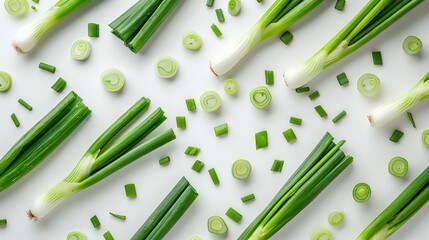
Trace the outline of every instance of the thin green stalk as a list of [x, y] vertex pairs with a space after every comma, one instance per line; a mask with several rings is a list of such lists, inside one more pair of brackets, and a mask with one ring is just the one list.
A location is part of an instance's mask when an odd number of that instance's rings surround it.
[[292, 9], [297, 6], [297, 5], [303, 1], [304, 0], [290, 0], [292, 1], [288, 1], [288, 2], [283, 8], [279, 14], [271, 21], [271, 23], [275, 23], [279, 21], [282, 17]]

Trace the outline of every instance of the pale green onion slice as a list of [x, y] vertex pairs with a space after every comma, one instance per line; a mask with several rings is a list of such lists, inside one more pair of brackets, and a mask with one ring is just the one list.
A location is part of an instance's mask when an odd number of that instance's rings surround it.
[[228, 11], [231, 16], [236, 16], [240, 14], [241, 8], [241, 0], [229, 0], [228, 5]]
[[371, 195], [371, 189], [369, 185], [365, 183], [359, 183], [354, 187], [353, 192], [353, 197], [356, 202], [361, 203], [366, 202], [370, 199]]
[[232, 166], [232, 173], [233, 177], [239, 180], [246, 180], [250, 175], [252, 168], [250, 162], [246, 160], [242, 159], [235, 161]]
[[424, 131], [423, 131], [421, 136], [422, 142], [422, 143], [425, 147], [429, 147], [429, 129], [428, 129]]
[[182, 42], [183, 46], [190, 50], [191, 50], [195, 51], [200, 49], [202, 45], [202, 41], [200, 36], [197, 33], [193, 32], [187, 32], [189, 33], [185, 33], [182, 38]]
[[333, 235], [331, 231], [328, 228], [324, 227], [316, 227], [318, 228], [314, 228], [310, 233], [310, 240], [331, 240], [333, 239]]
[[218, 216], [211, 216], [208, 220], [208, 230], [209, 232], [214, 234], [221, 235], [225, 234], [228, 232], [228, 228], [225, 222], [222, 217]]
[[328, 221], [330, 225], [336, 227], [342, 225], [342, 224], [344, 221], [345, 217], [343, 212], [339, 210], [333, 210], [328, 216]]
[[87, 239], [85, 234], [81, 232], [77, 231], [73, 231], [69, 233], [68, 234], [66, 238], [66, 240], [85, 240]]
[[9, 90], [12, 85], [12, 81], [11, 77], [7, 72], [1, 71], [0, 72], [0, 92], [4, 92], [8, 90]]
[[214, 112], [218, 110], [221, 107], [222, 103], [221, 99], [217, 92], [216, 92], [212, 90], [209, 90], [205, 92], [200, 96], [200, 103], [202, 108], [207, 112]]
[[13, 16], [19, 16], [25, 14], [29, 9], [29, 5], [27, 1], [28, 0], [5, 0], [4, 2], [4, 6], [6, 10], [8, 13], [9, 14]]
[[191, 236], [187, 239], [190, 240], [204, 240], [199, 236], [193, 235], [195, 236]]
[[374, 96], [379, 92], [380, 88], [380, 81], [378, 77], [373, 74], [369, 73], [366, 73], [360, 77], [357, 83], [357, 86], [358, 90], [363, 96], [370, 97]]
[[267, 107], [271, 102], [272, 98], [271, 94], [267, 87], [263, 86], [259, 86], [261, 87], [257, 87], [250, 92], [250, 98], [251, 102], [255, 107], [259, 109], [263, 109]]
[[420, 53], [421, 49], [422, 51], [423, 44], [421, 40], [417, 37], [412, 35], [405, 38], [402, 45], [403, 49], [407, 54], [414, 55]]
[[91, 45], [88, 41], [80, 39], [74, 42], [70, 50], [70, 54], [73, 59], [81, 61], [85, 60], [90, 56], [92, 49]]
[[176, 60], [170, 57], [166, 56], [158, 59], [158, 60], [156, 63], [156, 72], [159, 77], [167, 79], [170, 78], [174, 77], [176, 75], [178, 68], [178, 64]]
[[124, 87], [125, 83], [125, 77], [121, 71], [117, 69], [113, 68], [109, 68], [105, 70], [104, 70], [101, 75], [101, 81], [106, 90], [113, 92], [115, 92], [119, 91]]
[[407, 174], [408, 170], [408, 161], [402, 157], [393, 157], [389, 162], [388, 166], [388, 170], [390, 174], [396, 177], [403, 177]]
[[224, 81], [224, 91], [229, 95], [235, 95], [237, 93], [238, 89], [238, 82], [233, 79], [228, 79]]

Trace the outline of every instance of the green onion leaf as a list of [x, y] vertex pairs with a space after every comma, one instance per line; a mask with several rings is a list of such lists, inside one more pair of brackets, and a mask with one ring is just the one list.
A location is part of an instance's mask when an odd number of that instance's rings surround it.
[[100, 223], [100, 222], [97, 216], [95, 214], [94, 216], [90, 218], [90, 220], [94, 228], [99, 228], [101, 224]]
[[274, 85], [274, 72], [271, 70], [265, 70], [265, 79], [266, 85]]
[[218, 235], [224, 235], [228, 232], [228, 228], [225, 222], [222, 217], [218, 216], [210, 216], [208, 220], [208, 231], [211, 233]]
[[194, 170], [196, 172], [200, 173], [202, 169], [203, 169], [205, 165], [202, 161], [198, 160], [196, 160], [192, 166], [192, 170]]
[[248, 179], [251, 173], [252, 168], [250, 162], [244, 159], [235, 160], [232, 166], [232, 173], [233, 177], [239, 180], [244, 180]]
[[416, 128], [416, 124], [414, 120], [413, 116], [411, 112], [407, 112], [407, 115], [409, 120], [413, 127], [414, 128]]
[[187, 99], [185, 100], [188, 111], [195, 112], [196, 110], [196, 104], [194, 99]]
[[347, 75], [346, 76], [345, 72], [342, 73], [336, 76], [337, 79], [340, 86], [348, 85], [349, 83], [349, 81]]
[[0, 219], [0, 226], [5, 227], [7, 224], [7, 219]]
[[340, 121], [346, 116], [347, 112], [343, 110], [344, 111], [342, 111], [336, 116], [332, 119], [332, 122], [336, 124], [337, 123]]
[[281, 41], [286, 45], [289, 45], [293, 39], [294, 38], [293, 34], [289, 31], [287, 31], [283, 33], [280, 37]]
[[33, 107], [21, 98], [19, 98], [18, 100], [18, 104], [19, 103], [25, 108], [29, 111], [32, 111], [33, 108], [31, 108]]
[[111, 92], [116, 92], [121, 91], [125, 84], [125, 77], [123, 73], [119, 70], [114, 68], [108, 68], [103, 71], [100, 78], [101, 82], [105, 89]]
[[249, 194], [247, 195], [242, 197], [241, 200], [243, 203], [246, 203], [255, 199], [255, 195], [253, 194]]
[[215, 127], [214, 126], [214, 130], [216, 137], [217, 137], [228, 134], [228, 124], [226, 123], [219, 125]]
[[261, 149], [259, 148], [264, 148], [268, 147], [268, 136], [267, 131], [262, 131], [255, 134], [255, 138], [256, 150]]
[[292, 128], [290, 128], [286, 130], [282, 133], [284, 137], [288, 143], [292, 143], [296, 141], [297, 139], [297, 138]]
[[206, 3], [207, 8], [208, 7], [212, 7], [214, 4], [215, 0], [207, 0]]
[[217, 18], [220, 23], [223, 23], [225, 20], [224, 15], [222, 9], [218, 8], [220, 9], [216, 9], [215, 11]]
[[185, 116], [177, 116], [176, 118], [176, 122], [177, 128], [182, 129], [186, 129], [186, 120]]
[[290, 121], [288, 121], [292, 124], [297, 125], [301, 125], [302, 123], [302, 119], [300, 118], [294, 117], [290, 117]]
[[372, 54], [373, 61], [374, 65], [383, 65], [383, 63], [382, 56], [380, 51], [373, 51]]
[[53, 73], [55, 73], [56, 69], [56, 67], [48, 64], [46, 63], [40, 62], [39, 64], [39, 68], [46, 71]]
[[298, 93], [303, 93], [311, 91], [310, 90], [310, 88], [305, 86], [301, 86], [303, 87], [296, 88], [295, 91]]
[[239, 212], [234, 209], [230, 207], [225, 214], [227, 216], [232, 220], [237, 223], [241, 221], [242, 217], [242, 216]]
[[335, 5], [335, 9], [340, 10], [338, 11], [343, 11], [345, 6], [346, 0], [337, 0]]
[[110, 231], [108, 231], [104, 233], [103, 236], [105, 240], [114, 240], [114, 238]]
[[184, 153], [185, 155], [194, 156], [198, 156], [198, 153], [199, 155], [201, 149], [197, 147], [193, 146], [188, 146], [185, 151]]
[[284, 161], [282, 160], [274, 160], [273, 165], [272, 163], [271, 171], [276, 172], [282, 172], [283, 167], [284, 165]]
[[18, 127], [20, 126], [20, 122], [15, 113], [13, 113], [12, 115], [11, 113], [11, 118], [15, 126]]
[[218, 27], [218, 26], [213, 23], [211, 26], [211, 28], [213, 32], [216, 36], [216, 37], [220, 38], [222, 35], [222, 33]]
[[93, 37], [98, 38], [99, 36], [99, 32], [100, 32], [99, 28], [99, 24], [95, 23], [88, 23], [88, 35], [89, 37]]
[[320, 97], [320, 95], [319, 91], [316, 91], [312, 92], [309, 96], [310, 100], [314, 101], [315, 100]]
[[118, 219], [122, 220], [126, 220], [126, 216], [124, 215], [117, 214], [115, 213], [109, 212], [110, 215]]
[[67, 83], [64, 79], [60, 78], [51, 86], [51, 90], [52, 89], [58, 93], [61, 93], [65, 88], [67, 84]]
[[324, 109], [321, 105], [319, 105], [315, 107], [316, 112], [318, 113], [321, 118], [326, 118], [328, 115]]
[[220, 183], [218, 176], [215, 169], [213, 168], [212, 168], [208, 170], [209, 174], [214, 185], [219, 185]]
[[400, 139], [401, 139], [404, 134], [403, 132], [399, 130], [395, 130], [392, 134], [390, 138], [388, 139], [393, 142], [398, 143]]
[[136, 198], [137, 196], [137, 194], [135, 184], [128, 184], [124, 185], [124, 186], [126, 197], [131, 198]]
[[167, 156], [162, 158], [159, 160], [159, 165], [164, 166], [164, 165], [168, 165], [170, 162], [170, 158], [171, 157]]

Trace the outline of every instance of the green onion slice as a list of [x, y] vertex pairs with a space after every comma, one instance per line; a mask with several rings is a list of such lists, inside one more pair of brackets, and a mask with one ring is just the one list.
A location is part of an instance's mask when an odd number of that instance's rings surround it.
[[195, 236], [191, 236], [187, 239], [190, 240], [204, 240], [199, 236], [193, 235]]
[[360, 77], [357, 83], [358, 90], [362, 95], [367, 97], [371, 97], [375, 95], [379, 92], [380, 88], [380, 82], [379, 78], [375, 75], [370, 73], [366, 73]]
[[314, 228], [310, 233], [310, 240], [331, 240], [333, 239], [333, 235], [331, 231], [328, 228], [324, 227], [316, 227], [318, 228]]
[[353, 197], [356, 202], [361, 203], [366, 202], [370, 199], [371, 195], [371, 189], [369, 185], [365, 183], [359, 183], [354, 187], [353, 192]]
[[214, 112], [218, 110], [221, 107], [222, 103], [221, 99], [217, 92], [216, 92], [212, 90], [209, 90], [205, 92], [200, 96], [200, 103], [202, 108], [207, 112]]
[[202, 42], [201, 38], [197, 33], [193, 32], [188, 32], [184, 34], [182, 38], [182, 42], [183, 46], [190, 50], [191, 50], [195, 51], [200, 49], [202, 46]]
[[135, 184], [129, 183], [131, 184], [128, 184], [124, 185], [125, 193], [126, 193], [126, 197], [132, 198], [136, 198], [137, 196], [137, 194]]
[[124, 215], [117, 214], [115, 213], [109, 212], [110, 215], [121, 220], [126, 220], [126, 216]]
[[217, 18], [220, 23], [223, 23], [225, 20], [223, 12], [221, 8], [217, 9], [215, 11]]
[[228, 11], [231, 16], [236, 16], [240, 14], [241, 8], [241, 0], [229, 0], [228, 5]]
[[158, 59], [156, 63], [156, 72], [159, 77], [167, 79], [172, 78], [176, 75], [178, 68], [178, 64], [176, 60], [170, 57], [166, 56]]
[[237, 93], [238, 89], [238, 84], [236, 80], [232, 79], [228, 79], [224, 81], [224, 91], [229, 95], [235, 95]]
[[228, 134], [229, 128], [228, 129], [228, 124], [226, 123], [219, 125], [215, 127], [214, 126], [214, 130], [216, 137], [217, 137]]
[[27, 1], [28, 0], [5, 0], [4, 3], [5, 10], [11, 15], [14, 16], [20, 16], [26, 13], [29, 9], [29, 5]]
[[84, 233], [77, 231], [73, 231], [69, 233], [68, 234], [66, 238], [68, 240], [85, 240], [87, 239]]
[[92, 50], [91, 44], [87, 41], [81, 39], [74, 42], [70, 50], [70, 54], [73, 59], [81, 61], [87, 60], [90, 55]]
[[239, 180], [246, 180], [250, 175], [252, 168], [250, 162], [246, 160], [242, 159], [235, 161], [232, 166], [232, 173], [233, 177]]
[[241, 200], [244, 204], [245, 203], [251, 201], [255, 199], [255, 195], [252, 193], [253, 194], [249, 194], [247, 195], [242, 197]]
[[422, 142], [422, 143], [425, 147], [429, 147], [429, 129], [423, 131], [421, 136]]
[[7, 225], [7, 219], [0, 219], [0, 226], [3, 227]]
[[0, 92], [4, 92], [8, 90], [9, 90], [12, 85], [12, 79], [10, 75], [6, 72], [2, 71], [0, 71]]
[[216, 171], [215, 168], [212, 168], [208, 170], [210, 176], [214, 185], [218, 185], [220, 184], [220, 180], [219, 179]]
[[336, 227], [342, 225], [342, 224], [344, 221], [345, 217], [343, 212], [339, 210], [333, 210], [328, 216], [328, 221], [330, 225]]
[[106, 90], [113, 92], [116, 92], [121, 91], [125, 84], [125, 77], [121, 71], [117, 69], [113, 68], [107, 68], [109, 69], [104, 70], [101, 75], [101, 81]]
[[228, 228], [225, 222], [222, 217], [218, 216], [211, 216], [208, 220], [208, 230], [209, 232], [214, 234], [221, 235], [225, 234], [228, 232]]
[[422, 49], [423, 45], [422, 41], [417, 37], [415, 36], [410, 35], [404, 39], [402, 46], [404, 51], [408, 54], [413, 55], [420, 53]]
[[260, 109], [264, 109], [271, 103], [272, 97], [270, 92], [267, 87], [263, 86], [258, 86], [260, 87], [257, 87], [250, 92], [250, 98], [251, 102], [256, 108]]
[[389, 162], [388, 166], [388, 170], [390, 174], [396, 177], [403, 177], [407, 174], [408, 170], [408, 161], [402, 157], [393, 157]]

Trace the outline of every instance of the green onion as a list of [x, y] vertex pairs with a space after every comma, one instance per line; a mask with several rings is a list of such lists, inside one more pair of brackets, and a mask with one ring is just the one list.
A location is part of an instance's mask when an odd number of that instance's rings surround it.
[[34, 6], [31, 6], [31, 9], [35, 11], [38, 9]]
[[20, 16], [26, 13], [27, 13], [28, 9], [29, 9], [29, 5], [27, 1], [28, 0], [5, 0], [4, 3], [5, 11], [6, 9], [7, 13], [13, 16]]
[[321, 118], [326, 118], [328, 115], [324, 109], [321, 105], [319, 105], [315, 107], [316, 112], [318, 113]]
[[7, 225], [7, 219], [0, 219], [0, 226], [4, 227], [5, 226]]
[[92, 46], [91, 45], [88, 41], [81, 39], [76, 41], [75, 41], [70, 49], [70, 54], [73, 59], [81, 61], [88, 59], [91, 54], [92, 50]]
[[367, 202], [370, 199], [371, 195], [371, 189], [369, 185], [365, 183], [358, 183], [353, 189], [352, 196], [353, 194], [353, 198], [356, 202], [361, 203]]
[[136, 198], [137, 196], [137, 194], [135, 184], [128, 184], [124, 185], [124, 186], [126, 197], [131, 198]]
[[268, 138], [267, 131], [262, 131], [255, 134], [255, 140], [256, 150], [261, 149], [259, 148], [264, 148], [268, 147]]
[[[210, 68], [214, 74], [218, 76], [227, 74], [235, 66], [250, 52], [262, 42], [272, 37], [277, 36], [283, 32], [318, 6], [324, 0], [275, 0], [258, 21], [240, 37], [230, 45], [226, 45], [221, 49], [214, 52], [216, 53], [210, 60]], [[288, 42], [287, 37], [285, 37], [286, 42]]]
[[213, 32], [218, 38], [222, 36], [222, 33], [218, 27], [218, 26], [213, 23], [211, 26], [211, 28]]
[[366, 4], [349, 22], [346, 26], [342, 29], [324, 46], [303, 64], [289, 70], [284, 73], [284, 77], [286, 85], [291, 88], [296, 88], [305, 85], [313, 79], [320, 73], [337, 62], [341, 60], [364, 45], [386, 29], [403, 16], [425, 0], [369, 0]]
[[177, 138], [172, 129], [167, 130], [141, 143], [140, 142], [144, 139], [166, 120], [163, 110], [159, 108], [134, 128], [120, 138], [115, 137], [141, 113], [149, 107], [150, 100], [146, 98], [141, 98], [103, 133], [100, 136], [88, 149], [72, 171], [64, 179], [38, 198], [28, 212], [28, 216], [32, 219], [36, 220], [44, 217], [64, 200], [68, 197], [85, 189], [101, 181], [117, 171], [145, 155]]
[[416, 128], [416, 124], [414, 120], [413, 116], [411, 112], [407, 112], [407, 115], [410, 122], [414, 128]]
[[244, 180], [248, 179], [251, 173], [252, 168], [250, 162], [246, 160], [242, 159], [241, 159], [234, 161], [234, 162], [232, 166], [232, 173], [233, 177], [239, 180]]
[[402, 131], [398, 130], [394, 130], [394, 131], [389, 139], [389, 140], [393, 142], [398, 143], [400, 139], [401, 139], [404, 134]]
[[106, 240], [114, 240], [114, 238], [110, 231], [108, 231], [104, 233], [103, 236], [105, 239]]
[[382, 126], [390, 122], [398, 117], [407, 111], [411, 108], [417, 103], [429, 96], [429, 79], [429, 73], [427, 73], [413, 88], [403, 95], [377, 108], [370, 114], [368, 116], [369, 121], [372, 126]]
[[90, 220], [94, 228], [99, 228], [101, 224], [100, 223], [100, 222], [97, 216], [95, 214], [94, 216], [90, 218]]
[[210, 216], [208, 220], [208, 231], [211, 233], [219, 235], [224, 235], [228, 232], [228, 228], [225, 222], [222, 217], [218, 216]]
[[53, 73], [55, 73], [56, 69], [56, 67], [48, 64], [46, 63], [40, 62], [39, 64], [39, 68], [46, 71]]
[[357, 85], [358, 90], [363, 96], [370, 97], [374, 96], [379, 92], [380, 88], [380, 79], [375, 75], [370, 73], [366, 73], [361, 76], [358, 80]]
[[373, 51], [372, 54], [373, 61], [374, 65], [383, 65], [383, 63], [382, 56], [380, 51]]
[[152, 239], [163, 239], [167, 234], [180, 219], [198, 196], [197, 192], [186, 179], [184, 176], [181, 179], [158, 206], [145, 222], [131, 238], [131, 240]]
[[115, 213], [109, 212], [110, 215], [121, 220], [126, 220], [126, 216], [124, 215], [117, 214]]
[[196, 112], [196, 104], [194, 99], [187, 99], [185, 100], [188, 111], [194, 112], [195, 110]]
[[405, 53], [412, 55], [415, 55], [420, 53], [422, 49], [423, 45], [422, 41], [418, 38], [418, 37], [410, 35], [405, 38], [403, 42], [402, 47]]
[[197, 33], [193, 32], [188, 32], [184, 34], [182, 38], [182, 42], [183, 46], [190, 50], [195, 51], [199, 50], [202, 46], [202, 42], [201, 38]]
[[15, 113], [13, 113], [12, 115], [11, 113], [11, 118], [15, 126], [18, 127], [20, 126], [20, 122]]
[[408, 170], [408, 161], [402, 157], [394, 157], [389, 161], [388, 168], [389, 173], [393, 176], [398, 177], [403, 177], [407, 174]]
[[264, 0], [255, 0], [259, 3], [263, 3]]
[[276, 172], [282, 172], [283, 167], [284, 165], [284, 161], [282, 160], [274, 160], [273, 165], [272, 163], [271, 171]]
[[265, 79], [266, 85], [274, 85], [274, 72], [271, 70], [265, 70]]
[[162, 165], [166, 165], [170, 163], [170, 158], [171, 157], [167, 156], [162, 158], [159, 160], [159, 165], [164, 166]]
[[85, 240], [87, 239], [85, 234], [81, 232], [77, 231], [73, 231], [69, 233], [68, 233], [66, 237], [66, 240]]
[[216, 9], [215, 11], [217, 18], [220, 23], [223, 23], [225, 20], [224, 15], [222, 9], [218, 8], [220, 9]]
[[115, 68], [109, 68], [104, 70], [101, 74], [100, 78], [101, 82], [105, 89], [111, 92], [116, 92], [121, 91], [125, 84], [125, 77], [121, 71]]
[[201, 95], [199, 101], [200, 99], [200, 104], [204, 111], [209, 112], [214, 112], [218, 110], [221, 107], [222, 103], [221, 99], [218, 93], [212, 90], [208, 90]]
[[310, 240], [333, 240], [333, 235], [331, 231], [328, 228], [324, 227], [318, 227], [313, 229], [312, 229], [310, 233]]
[[296, 141], [297, 139], [297, 138], [292, 128], [290, 128], [286, 130], [282, 133], [284, 137], [288, 143], [292, 143]]
[[425, 147], [429, 147], [429, 129], [425, 130], [424, 130], [421, 135], [421, 139], [422, 143]]
[[215, 169], [213, 168], [212, 168], [208, 170], [209, 174], [214, 185], [219, 185], [220, 183], [218, 176]]
[[311, 91], [310, 90], [310, 88], [308, 87], [303, 87], [305, 86], [297, 88], [294, 90], [298, 93], [303, 93]]
[[182, 129], [186, 129], [186, 120], [185, 116], [177, 116], [176, 118], [176, 122], [177, 128]]
[[259, 109], [264, 109], [271, 103], [272, 97], [270, 92], [267, 87], [263, 86], [261, 86], [254, 88], [249, 94], [251, 102], [253, 105], [255, 107]]
[[217, 137], [228, 134], [228, 124], [226, 123], [219, 125], [215, 127], [214, 126], [214, 130], [216, 137]]
[[232, 220], [237, 223], [241, 221], [242, 217], [242, 216], [239, 212], [234, 209], [230, 207], [225, 214], [227, 216]]
[[95, 23], [88, 23], [88, 36], [90, 37], [94, 37], [98, 38], [99, 36], [99, 32], [100, 32], [99, 28], [99, 24]]
[[198, 156], [198, 153], [199, 155], [201, 149], [197, 147], [193, 146], [188, 146], [185, 151], [184, 153], [185, 155], [194, 156]]
[[195, 235], [196, 236], [192, 236], [187, 239], [189, 240], [204, 240], [200, 237]]
[[12, 79], [10, 75], [6, 72], [4, 71], [0, 71], [0, 92], [4, 92], [8, 90], [9, 90], [12, 85]]
[[51, 86], [51, 90], [52, 89], [57, 92], [60, 93], [64, 90], [67, 84], [67, 83], [64, 79], [60, 78]]
[[243, 203], [246, 203], [255, 199], [255, 195], [253, 194], [249, 194], [247, 195], [242, 197], [241, 200]]
[[337, 227], [343, 224], [345, 217], [343, 212], [339, 210], [335, 210], [331, 212], [330, 212], [328, 216], [328, 221], [331, 226], [336, 227]]
[[289, 45], [291, 41], [292, 41], [294, 37], [292, 33], [289, 31], [284, 32], [280, 37], [280, 39], [285, 45]]
[[335, 9], [340, 10], [338, 11], [343, 11], [345, 6], [346, 0], [337, 0], [335, 5]]
[[231, 16], [238, 16], [240, 14], [241, 8], [241, 0], [229, 0], [228, 3], [228, 11]]
[[347, 112], [343, 110], [344, 111], [342, 111], [336, 116], [332, 119], [332, 122], [336, 124], [337, 123], [340, 121], [346, 116]]
[[196, 171], [196, 172], [200, 173], [202, 169], [203, 169], [205, 165], [202, 161], [198, 160], [196, 160], [192, 166], [192, 170]]
[[290, 122], [292, 124], [297, 125], [301, 125], [302, 123], [302, 119], [300, 118], [294, 117], [290, 117], [289, 123]]
[[345, 72], [342, 73], [336, 76], [337, 79], [339, 84], [340, 84], [340, 86], [348, 85], [349, 83], [349, 81], [347, 75], [346, 76]]
[[156, 72], [159, 77], [167, 79], [173, 78], [176, 74], [178, 70], [178, 64], [176, 60], [168, 56], [166, 56], [158, 59], [156, 63]]
[[310, 100], [314, 101], [315, 100], [320, 97], [320, 95], [319, 91], [316, 91], [312, 92], [309, 96]]
[[39, 3], [39, 0], [31, 0], [35, 3]]
[[32, 106], [25, 101], [21, 98], [19, 98], [18, 100], [18, 104], [19, 103], [25, 108], [29, 111], [32, 111]]
[[224, 91], [229, 95], [235, 95], [237, 93], [238, 89], [238, 82], [233, 79], [228, 79], [224, 81]]
[[208, 7], [212, 7], [214, 4], [215, 0], [207, 0], [206, 3], [207, 8]]

